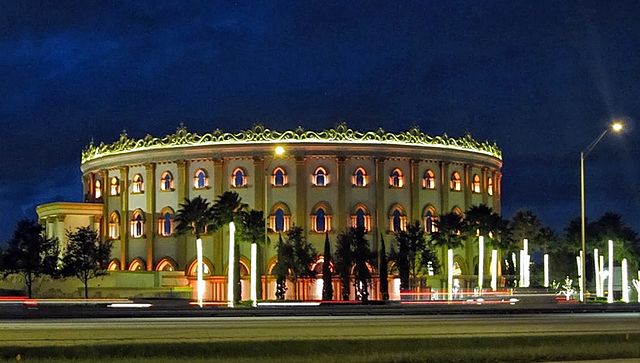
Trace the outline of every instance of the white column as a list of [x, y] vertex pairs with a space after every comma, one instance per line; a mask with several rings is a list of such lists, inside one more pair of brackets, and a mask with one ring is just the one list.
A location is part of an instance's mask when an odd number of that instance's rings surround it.
[[580, 251], [580, 255], [576, 256], [577, 266], [578, 275], [579, 293], [580, 302], [584, 302], [584, 293], [583, 293], [581, 281], [582, 281], [581, 271], [582, 271], [581, 265], [582, 259], [582, 251]]
[[596, 295], [597, 297], [601, 297], [603, 296], [601, 288], [599, 281], [600, 281], [600, 276], [599, 255], [599, 251], [596, 247], [596, 249], [594, 249], [594, 266], [595, 274], [594, 278], [596, 283]]
[[203, 260], [202, 239], [197, 237], [196, 243], [197, 263], [197, 286], [196, 284], [198, 305], [203, 308], [204, 285], [203, 276]]
[[545, 288], [549, 287], [549, 256], [548, 254], [544, 254], [543, 258], [544, 274], [544, 280], [543, 285]]
[[448, 293], [448, 300], [451, 301], [452, 299], [453, 276], [453, 250], [449, 248], [448, 253], [447, 265], [448, 267], [447, 281]]
[[252, 242], [251, 247], [251, 263], [250, 272], [251, 282], [250, 297], [252, 302], [252, 306], [255, 307], [257, 306], [257, 244]]
[[229, 254], [228, 266], [227, 297], [228, 307], [234, 308], [234, 276], [235, 262], [234, 264], [235, 256], [235, 226], [234, 222], [229, 222]]
[[525, 253], [524, 249], [523, 249], [519, 251], [519, 266], [520, 264], [519, 273], [519, 287], [525, 287], [526, 285], [524, 268], [525, 270]]
[[600, 253], [599, 260], [599, 273], [600, 279], [598, 282], [600, 285], [600, 289], [602, 296], [600, 297], [604, 297], [604, 282], [606, 278], [607, 278], [605, 273], [604, 272], [604, 255]]
[[483, 281], [484, 261], [484, 238], [483, 236], [479, 236], [479, 244], [478, 277], [478, 284], [479, 292], [482, 296]]
[[498, 251], [494, 249], [491, 253], [491, 283], [491, 287], [493, 291], [497, 291], [497, 270], [498, 260], [497, 253]]
[[608, 282], [608, 293], [607, 302], [609, 303], [613, 303], [613, 281], [614, 277], [613, 270], [614, 268], [613, 263], [614, 265], [613, 256], [613, 241], [609, 239], [608, 244], [608, 263], [609, 267]]
[[622, 261], [621, 268], [622, 275], [621, 279], [622, 287], [622, 301], [626, 303], [629, 303], [630, 298], [629, 296], [629, 292], [627, 268], [627, 260], [625, 257]]

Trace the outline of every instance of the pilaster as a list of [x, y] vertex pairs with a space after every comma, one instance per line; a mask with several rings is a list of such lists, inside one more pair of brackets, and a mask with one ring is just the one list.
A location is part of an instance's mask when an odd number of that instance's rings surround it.
[[409, 182], [410, 198], [410, 209], [408, 219], [408, 223], [411, 223], [415, 220], [421, 220], [420, 201], [419, 195], [420, 189], [420, 183], [421, 179], [419, 175], [419, 160], [412, 159], [410, 162], [410, 178]]
[[488, 203], [487, 182], [488, 174], [488, 169], [484, 166], [481, 171], [481, 188], [482, 200], [482, 204], [489, 206]]
[[305, 159], [302, 155], [295, 158], [296, 172], [296, 203], [295, 222], [296, 226], [302, 227], [304, 231], [307, 231], [307, 217], [309, 212], [307, 210], [307, 189], [309, 186], [309, 180], [305, 166]]
[[463, 212], [466, 212], [471, 207], [472, 201], [472, 190], [471, 177], [472, 179], [471, 172], [471, 164], [464, 164], [463, 186], [462, 186], [464, 194], [464, 208]]
[[449, 207], [449, 195], [450, 191], [449, 180], [449, 162], [445, 161], [440, 161], [440, 184], [438, 188], [440, 191], [440, 214], [448, 213], [450, 212]]
[[338, 188], [337, 208], [336, 213], [335, 219], [336, 223], [336, 229], [339, 233], [345, 229], [347, 225], [347, 219], [349, 215], [346, 204], [346, 189], [350, 183], [348, 183], [348, 176], [346, 175], [346, 171], [345, 158], [341, 156], [336, 158], [336, 169], [337, 171], [335, 181]]
[[129, 207], [129, 169], [127, 165], [120, 168], [120, 178], [121, 214], [120, 237], [120, 265], [121, 270], [126, 270], [127, 266], [128, 252], [129, 228], [130, 218]]
[[380, 234], [385, 233], [386, 231], [386, 215], [387, 209], [384, 202], [385, 198], [385, 192], [388, 187], [387, 184], [387, 176], [385, 173], [385, 158], [375, 158], [375, 209], [375, 227], [371, 229], [374, 233], [373, 244], [372, 249], [377, 252], [379, 249], [379, 244]]
[[[218, 196], [228, 189], [228, 179], [224, 172], [224, 159], [214, 159], [213, 162], [213, 188], [212, 186], [213, 195], [211, 199], [212, 204], [216, 200]], [[223, 267], [226, 263], [223, 253], [225, 245], [224, 240], [224, 232], [228, 228], [220, 228], [217, 232], [213, 233], [213, 255], [210, 257], [215, 266]]]
[[263, 211], [263, 215], [266, 221], [268, 212], [265, 198], [269, 182], [268, 178], [270, 173], [265, 169], [265, 162], [264, 158], [258, 157], [254, 157], [253, 162], [253, 175], [255, 175], [254, 188], [254, 209], [257, 210]]
[[156, 221], [155, 217], [156, 213], [156, 163], [150, 163], [145, 165], [146, 177], [145, 197], [146, 201], [145, 221], [146, 249], [146, 267], [147, 271], [153, 271], [154, 263], [154, 241]]
[[100, 171], [100, 174], [103, 182], [102, 183], [103, 190], [102, 197], [103, 202], [102, 215], [100, 226], [99, 236], [103, 239], [107, 239], [109, 220], [109, 199], [110, 195], [109, 186], [109, 175], [108, 170], [104, 169]]
[[[177, 170], [177, 176], [176, 180], [177, 184], [178, 202], [178, 206], [184, 203], [185, 199], [187, 199], [189, 195], [189, 189], [191, 184], [191, 180], [188, 174], [189, 164], [189, 160], [176, 160]], [[180, 269], [186, 270], [187, 258], [187, 234], [181, 234], [176, 237], [178, 246], [177, 247], [177, 262]]]
[[494, 202], [494, 211], [499, 214], [501, 214], [501, 182], [502, 176], [501, 172], [496, 170], [495, 172], [494, 170], [494, 196], [493, 194]]

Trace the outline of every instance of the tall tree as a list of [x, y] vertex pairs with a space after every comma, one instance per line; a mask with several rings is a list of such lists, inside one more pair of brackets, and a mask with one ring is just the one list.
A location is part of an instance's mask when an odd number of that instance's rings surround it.
[[415, 287], [416, 283], [419, 279], [427, 274], [429, 267], [438, 273], [439, 265], [438, 260], [431, 248], [426, 240], [426, 234], [419, 221], [415, 221], [407, 225], [406, 230], [402, 230], [396, 233], [396, 241], [398, 250], [392, 257], [396, 263], [400, 275], [401, 289], [405, 290]]
[[339, 274], [341, 282], [341, 295], [343, 301], [349, 301], [350, 289], [351, 268], [353, 264], [352, 251], [351, 247], [353, 236], [350, 228], [348, 229], [337, 235], [336, 250], [336, 257], [335, 261], [337, 273]]
[[351, 228], [352, 237], [352, 256], [354, 264], [354, 274], [355, 280], [354, 282], [357, 295], [362, 302], [367, 302], [369, 298], [369, 287], [371, 284], [371, 275], [370, 268], [374, 263], [374, 254], [371, 250], [368, 242], [365, 236], [365, 231], [363, 227]]
[[[241, 227], [239, 230], [241, 239], [257, 246], [257, 260], [262, 256], [262, 251], [266, 248], [265, 243], [265, 223], [262, 211], [253, 210], [243, 211], [240, 213]], [[259, 260], [250, 262], [255, 265], [258, 279], [262, 276], [262, 269], [263, 263]], [[256, 285], [257, 291], [257, 296], [260, 297], [262, 284], [259, 280]]]
[[212, 229], [213, 215], [210, 203], [205, 199], [199, 196], [192, 199], [185, 199], [184, 203], [180, 204], [175, 216], [176, 228], [176, 232], [179, 234], [190, 232], [198, 239]]
[[294, 254], [289, 251], [291, 246], [285, 244], [280, 233], [278, 242], [276, 246], [277, 254], [277, 262], [275, 267], [276, 277], [276, 298], [279, 300], [284, 300], [286, 295], [287, 288], [286, 284], [286, 280], [288, 273], [288, 266], [290, 263], [289, 261], [285, 261], [285, 258], [289, 258]]
[[[462, 216], [452, 212], [443, 214], [435, 222], [437, 231], [431, 233], [431, 242], [436, 246], [441, 248], [441, 262], [442, 266], [447, 266], [447, 250], [461, 248], [463, 245], [463, 239], [461, 233], [463, 227], [462, 220]], [[445, 268], [442, 269], [443, 274], [448, 273]]]
[[34, 280], [43, 275], [51, 275], [55, 274], [59, 257], [58, 240], [49, 238], [44, 235], [44, 227], [32, 220], [26, 219], [18, 222], [12, 237], [7, 243], [6, 248], [0, 254], [0, 266], [5, 276], [13, 273], [21, 275], [24, 279], [28, 297], [32, 298], [32, 288]]
[[384, 238], [381, 232], [380, 236], [381, 238], [380, 256], [379, 259], [380, 264], [379, 269], [380, 289], [380, 293], [383, 300], [389, 300], [388, 283], [388, 262], [385, 245]]
[[322, 300], [327, 301], [333, 300], [333, 288], [332, 281], [331, 260], [332, 262], [330, 243], [328, 233], [327, 231], [325, 234], [324, 252], [323, 273], [323, 285]]
[[516, 244], [520, 243], [525, 239], [529, 240], [529, 245], [544, 252], [548, 252], [548, 241], [547, 239], [548, 233], [540, 220], [532, 211], [526, 210], [522, 210], [517, 212], [510, 220], [509, 225], [511, 237]]
[[89, 226], [85, 227], [79, 227], [75, 232], [67, 231], [68, 246], [62, 260], [63, 267], [62, 271], [64, 276], [74, 276], [82, 281], [84, 288], [84, 298], [88, 299], [88, 282], [92, 279], [107, 274], [107, 268], [112, 246], [111, 240], [100, 241], [97, 232]]
[[311, 268], [313, 263], [317, 257], [317, 253], [313, 245], [308, 242], [301, 227], [294, 226], [287, 232], [285, 241], [279, 241], [278, 252], [280, 258], [278, 261], [279, 271], [287, 276], [291, 276], [291, 280], [294, 285], [294, 294], [297, 299], [297, 287], [298, 279], [302, 277], [311, 277], [315, 276], [315, 272]]

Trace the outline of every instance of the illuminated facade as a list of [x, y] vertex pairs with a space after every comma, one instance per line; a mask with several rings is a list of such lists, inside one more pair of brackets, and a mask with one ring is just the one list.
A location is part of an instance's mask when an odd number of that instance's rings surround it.
[[[87, 222], [94, 224], [104, 238], [114, 240], [110, 269], [116, 271], [145, 271], [162, 275], [170, 271], [171, 280], [158, 282], [162, 286], [193, 284], [196, 251], [193, 235], [175, 235], [174, 215], [185, 198], [203, 197], [212, 202], [225, 191], [234, 191], [253, 209], [264, 210], [271, 241], [293, 225], [301, 226], [317, 250], [321, 253], [326, 231], [334, 244], [338, 233], [352, 226], [364, 226], [373, 250], [378, 250], [380, 235], [384, 235], [388, 250], [393, 238], [393, 232], [404, 228], [409, 221], [419, 220], [427, 232], [432, 232], [439, 214], [453, 211], [461, 213], [473, 205], [484, 204], [500, 212], [501, 152], [494, 144], [477, 142], [468, 135], [458, 139], [445, 136], [432, 137], [414, 129], [403, 133], [359, 132], [340, 125], [335, 128], [319, 132], [299, 130], [280, 132], [266, 129], [261, 126], [234, 134], [217, 131], [199, 136], [180, 127], [175, 134], [162, 138], [146, 137], [135, 141], [124, 134], [113, 144], [90, 145], [82, 154], [84, 203], [49, 204], [38, 207], [38, 213], [49, 234], [61, 236], [66, 220], [76, 219], [74, 210], [81, 210]], [[225, 229], [203, 236], [208, 300], [226, 300], [227, 241]], [[263, 298], [274, 298], [273, 277], [269, 274], [276, 260], [273, 246], [266, 251], [263, 282]], [[455, 252], [462, 275], [472, 275], [478, 253], [470, 247]], [[321, 289], [314, 283], [307, 282], [299, 291], [299, 298], [319, 298]], [[242, 275], [249, 271], [249, 244], [240, 244]], [[283, 147], [284, 155], [275, 155], [275, 147]], [[322, 272], [321, 256], [315, 269]], [[243, 298], [249, 296], [243, 287]]]

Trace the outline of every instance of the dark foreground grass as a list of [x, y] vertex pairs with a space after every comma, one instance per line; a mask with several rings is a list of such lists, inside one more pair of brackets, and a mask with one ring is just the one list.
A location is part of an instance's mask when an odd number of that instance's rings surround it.
[[522, 362], [624, 358], [640, 358], [640, 334], [585, 334], [573, 335], [494, 337], [453, 337], [350, 339], [323, 339], [236, 341], [155, 343], [145, 344], [119, 344], [27, 347], [0, 347], [0, 357], [12, 362], [16, 354], [20, 352], [23, 362], [77, 361], [84, 362], [134, 361], [139, 363], [172, 361], [273, 362], [315, 362], [319, 361], [362, 362]]

